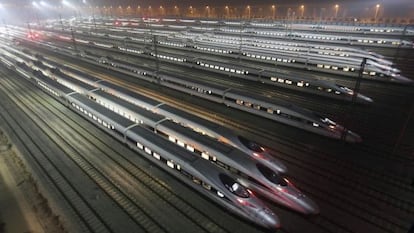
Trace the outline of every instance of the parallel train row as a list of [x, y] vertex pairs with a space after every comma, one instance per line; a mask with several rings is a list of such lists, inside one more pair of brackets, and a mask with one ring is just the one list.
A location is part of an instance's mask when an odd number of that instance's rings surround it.
[[[125, 21], [121, 19], [103, 20], [103, 26], [112, 26], [134, 28], [144, 28], [151, 26], [158, 29], [185, 30], [196, 32], [213, 32], [218, 34], [237, 35], [241, 33], [245, 36], [255, 36], [265, 38], [270, 38], [289, 39], [301, 41], [349, 45], [380, 47], [397, 47], [401, 46], [407, 48], [413, 48], [413, 41], [402, 40], [400, 36], [413, 36], [413, 29], [403, 27], [395, 28], [373, 27], [371, 28], [356, 27], [353, 30], [344, 26], [313, 25], [312, 30], [305, 30], [307, 27], [301, 24], [294, 24], [292, 23], [279, 25], [279, 27], [260, 27], [260, 24], [253, 25], [246, 25], [245, 22], [229, 22], [223, 25], [217, 25], [220, 21], [201, 20], [190, 24], [187, 20], [184, 25], [176, 21], [167, 22], [160, 20], [145, 20], [137, 19], [133, 21], [129, 20]], [[363, 31], [367, 32], [369, 29], [370, 33], [362, 33], [365, 35], [359, 35], [356, 33], [348, 33], [353, 31], [358, 32]], [[345, 31], [339, 34], [332, 32], [341, 28]], [[82, 22], [93, 25], [91, 20]], [[391, 34], [395, 38], [388, 38]]]
[[[236, 64], [229, 64], [210, 59], [190, 56], [181, 54], [174, 54], [158, 51], [157, 54], [137, 46], [129, 45], [127, 47], [121, 42], [111, 45], [99, 42], [93, 42], [89, 40], [79, 39], [74, 40], [81, 44], [87, 44], [90, 46], [101, 49], [106, 49], [110, 51], [118, 50], [120, 52], [135, 56], [143, 57], [147, 58], [147, 55], [155, 57], [156, 56], [162, 61], [209, 71], [227, 75], [225, 76], [240, 78], [252, 81], [257, 81], [263, 83], [293, 90], [322, 96], [334, 99], [346, 101], [352, 101], [354, 93], [350, 88], [324, 80], [320, 80], [298, 74], [293, 75], [280, 72], [272, 72], [261, 69], [243, 66]], [[359, 93], [356, 93], [356, 102], [367, 104], [372, 102], [372, 99]], [[58, 40], [69, 41], [71, 38], [59, 36]]]
[[[236, 191], [239, 187], [239, 183], [244, 185], [258, 192], [271, 200], [305, 214], [313, 214], [318, 212], [317, 206], [292, 185], [288, 180], [262, 163], [245, 156], [236, 150], [224, 147], [216, 142], [209, 140], [205, 137], [201, 140], [201, 136], [194, 133], [190, 133], [187, 128], [180, 126], [169, 120], [148, 112], [135, 106], [125, 100], [126, 93], [120, 100], [112, 95], [118, 95], [110, 88], [116, 85], [94, 79], [88, 81], [99, 85], [102, 90], [95, 90], [96, 87], [85, 84], [81, 84], [58, 70], [59, 75], [54, 75], [52, 78], [58, 82], [55, 83], [44, 75], [50, 75], [50, 72], [45, 71], [46, 66], [38, 62], [30, 67], [43, 73], [37, 73], [37, 84], [56, 95], [63, 96], [61, 91], [53, 88], [57, 85], [64, 84], [66, 86], [78, 91], [83, 92], [98, 103], [115, 112], [130, 119], [134, 123], [118, 132], [126, 140], [129, 131], [138, 125], [143, 125], [159, 135], [164, 135], [165, 139], [173, 142], [193, 152], [198, 152], [198, 155], [207, 160], [209, 160], [228, 170], [232, 171], [237, 178], [233, 179], [231, 188]], [[83, 109], [77, 105], [71, 104], [104, 126], [116, 131], [118, 127], [113, 124], [106, 123], [97, 115], [91, 115], [91, 110], [82, 105]], [[175, 160], [166, 160], [167, 165], [172, 168], [176, 168], [181, 171], [183, 166]], [[143, 145], [137, 142], [137, 146], [145, 151], [146, 153], [151, 154], [151, 150], [147, 148], [143, 148]], [[20, 59], [19, 67], [30, 68]], [[211, 191], [212, 186], [203, 183], [203, 187]], [[217, 195], [223, 198], [223, 192], [217, 191]], [[191, 138], [197, 138], [201, 142], [192, 141]], [[171, 135], [179, 135], [178, 140]], [[234, 187], [235, 181], [240, 182], [236, 184], [237, 188]], [[186, 137], [187, 141], [179, 141]], [[159, 154], [157, 154], [156, 159], [160, 159]], [[244, 205], [244, 201], [237, 200]], [[245, 217], [251, 218], [251, 214]], [[210, 150], [202, 152], [203, 149]], [[267, 228], [272, 225], [266, 225]], [[101, 91], [106, 90], [108, 93]], [[82, 79], [86, 78], [82, 75]], [[191, 144], [187, 144], [189, 140]]]
[[[289, 74], [281, 72], [268, 71], [261, 69], [243, 66], [235, 64], [228, 64], [204, 58], [183, 56], [171, 54], [171, 55], [164, 52], [158, 52], [158, 58], [164, 61], [210, 71], [227, 75], [228, 76], [250, 80], [293, 90], [340, 100], [348, 101], [352, 101], [354, 94], [356, 94], [356, 101], [362, 103], [371, 103], [372, 99], [359, 93], [354, 93], [350, 88], [324, 80], [320, 80], [301, 74]], [[126, 46], [122, 38], [110, 38], [115, 42], [111, 44], [101, 42], [97, 38], [94, 42], [87, 38], [83, 38], [78, 35], [75, 41], [80, 44], [87, 44], [96, 48], [119, 51], [120, 52], [136, 56], [147, 56], [145, 55], [155, 56], [155, 54], [139, 46], [135, 46], [130, 43]], [[209, 47], [204, 47], [196, 46], [197, 49], [222, 53], [226, 52], [232, 55], [233, 51], [227, 49], [212, 49]], [[50, 34], [50, 36], [58, 40], [67, 42], [72, 41], [70, 37], [66, 36]], [[162, 45], [180, 46], [185, 47], [186, 44], [172, 43], [162, 40], [157, 41]], [[110, 34], [98, 33], [91, 32], [92, 35], [103, 36], [110, 36]], [[283, 63], [289, 60], [283, 59]], [[151, 44], [151, 41], [146, 42]]]
[[320, 32], [322, 31], [340, 33], [349, 33], [375, 35], [395, 35], [397, 36], [406, 34], [409, 35], [414, 35], [414, 31], [411, 27], [403, 26], [387, 26], [365, 25], [348, 25], [312, 23], [299, 23], [295, 22], [289, 23], [278, 21], [265, 22], [252, 20], [248, 21], [215, 20], [184, 19], [175, 19], [167, 18], [153, 19], [149, 18], [145, 19], [130, 18], [132, 19], [122, 18], [112, 19], [125, 26], [127, 25], [134, 26], [142, 22], [149, 23], [160, 22], [164, 24], [180, 25], [198, 25], [205, 24], [215, 26], [230, 26], [241, 27], [239, 26], [254, 28], [275, 28], [282, 29], [291, 28], [295, 30], [312, 31]]
[[[241, 56], [245, 59], [278, 65], [343, 75], [356, 77], [360, 68], [363, 58], [367, 58], [367, 63], [362, 74], [364, 78], [388, 81], [405, 82], [410, 82], [412, 81], [401, 75], [401, 71], [394, 67], [392, 63], [379, 54], [351, 48], [325, 45], [317, 42], [305, 43], [274, 39], [265, 39], [253, 37], [245, 37], [241, 38], [240, 35], [219, 35], [211, 33], [195, 33], [182, 32], [178, 33], [160, 34], [158, 41], [162, 46], [173, 47], [177, 49], [190, 48], [202, 52], [224, 56], [237, 57]], [[129, 30], [125, 29], [121, 30], [112, 32], [104, 31], [101, 33], [92, 32], [93, 35], [110, 37], [111, 39], [120, 41], [125, 45], [127, 42], [132, 44], [141, 42], [145, 39], [138, 40], [136, 32], [140, 32], [142, 37], [146, 35], [138, 29]], [[156, 33], [160, 31], [159, 29], [151, 30], [146, 29], [145, 33]], [[80, 29], [75, 33], [84, 33]], [[108, 30], [116, 30], [114, 29], [108, 28]], [[150, 44], [150, 40], [145, 42]]]
[[176, 75], [174, 76], [160, 72], [156, 73], [151, 70], [138, 68], [134, 64], [114, 58], [106, 57], [100, 57], [89, 53], [71, 54], [75, 51], [60, 48], [47, 44], [43, 44], [44, 47], [53, 48], [53, 51], [67, 55], [74, 56], [88, 62], [98, 65], [148, 81], [152, 82], [183, 92], [203, 98], [212, 101], [225, 104], [227, 106], [241, 110], [308, 131], [321, 135], [350, 142], [361, 142], [362, 140], [360, 136], [327, 118], [313, 112], [280, 100], [271, 100], [265, 97], [230, 88], [204, 82], [199, 80], [195, 80]]

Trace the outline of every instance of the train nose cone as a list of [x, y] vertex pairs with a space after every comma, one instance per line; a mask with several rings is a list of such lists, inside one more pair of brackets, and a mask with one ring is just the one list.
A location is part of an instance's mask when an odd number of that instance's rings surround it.
[[269, 209], [264, 209], [260, 211], [258, 215], [259, 215], [262, 221], [264, 227], [268, 228], [269, 229], [277, 229], [281, 227], [280, 220], [277, 215], [276, 215]]
[[358, 143], [362, 142], [362, 138], [357, 134], [349, 130], [348, 130], [345, 140], [348, 142], [354, 143]]
[[278, 159], [274, 158], [273, 158], [271, 162], [274, 167], [274, 169], [281, 173], [287, 173], [288, 169], [287, 168], [283, 163], [283, 162]]
[[360, 94], [357, 95], [358, 99], [359, 100], [361, 100], [358, 102], [362, 102], [364, 104], [368, 104], [373, 103], [373, 99], [367, 96]]
[[313, 200], [306, 196], [302, 196], [298, 199], [300, 200], [300, 204], [302, 208], [302, 212], [305, 214], [307, 214], [314, 215], [319, 214], [320, 210], [318, 206]]

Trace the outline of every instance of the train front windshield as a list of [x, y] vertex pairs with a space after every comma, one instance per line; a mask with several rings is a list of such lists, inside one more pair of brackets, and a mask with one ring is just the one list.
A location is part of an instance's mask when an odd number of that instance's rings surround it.
[[232, 193], [242, 198], [247, 198], [250, 196], [249, 193], [246, 188], [241, 185], [238, 183], [232, 178], [225, 174], [220, 174], [220, 179], [227, 189]]
[[275, 184], [283, 186], [287, 186], [287, 182], [283, 179], [284, 178], [266, 166], [260, 163], [257, 163], [256, 165], [259, 171], [270, 181]]
[[251, 150], [256, 152], [260, 153], [264, 151], [262, 147], [258, 144], [245, 138], [241, 136], [238, 136], [239, 139], [242, 144]]

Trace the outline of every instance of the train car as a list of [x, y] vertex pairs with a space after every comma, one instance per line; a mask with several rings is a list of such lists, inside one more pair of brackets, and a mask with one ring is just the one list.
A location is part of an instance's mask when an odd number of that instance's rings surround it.
[[196, 157], [188, 151], [163, 138], [127, 119], [109, 110], [84, 96], [80, 94], [70, 94], [67, 98], [73, 109], [92, 122], [109, 132], [117, 138], [125, 142], [133, 149], [169, 173], [226, 209], [262, 227], [269, 229], [275, 229], [280, 227], [280, 221], [276, 215], [257, 198], [253, 192], [246, 188], [235, 179], [232, 175], [201, 158]]
[[[232, 146], [239, 149], [253, 158], [265, 164], [272, 169], [284, 173], [287, 171], [286, 166], [279, 160], [271, 156], [259, 145], [253, 141], [238, 135], [234, 132], [222, 126], [195, 116], [166, 104], [147, 97], [105, 81], [99, 80], [74, 69], [69, 67], [60, 68], [62, 73], [65, 73], [88, 84], [101, 89], [111, 94], [145, 109], [153, 111], [193, 129], [195, 131], [207, 135]], [[86, 87], [85, 90], [88, 91], [94, 89], [90, 87]], [[160, 121], [162, 119], [158, 119], [156, 122]], [[47, 62], [52, 63], [48, 59]]]
[[131, 147], [142, 155], [182, 181], [229, 211], [254, 223], [261, 227], [268, 229], [276, 229], [280, 227], [280, 221], [277, 216], [256, 197], [254, 193], [238, 182], [234, 176], [203, 159], [195, 156], [189, 152], [182, 148], [178, 147], [171, 142], [156, 135], [147, 129], [140, 127], [136, 123], [108, 110], [81, 94], [75, 93], [58, 82], [43, 76], [40, 71], [35, 71], [34, 77], [41, 88], [52, 94], [65, 93], [64, 97], [70, 104], [74, 110], [84, 117], [91, 121]]
[[[177, 43], [164, 39], [158, 40], [161, 45], [183, 48], [190, 46], [203, 52], [214, 53], [231, 54], [240, 53], [249, 60], [259, 60], [266, 63], [273, 63], [297, 68], [301, 68], [323, 72], [339, 74], [350, 76], [355, 76], [364, 57], [369, 58], [367, 64], [363, 73], [365, 78], [383, 80], [388, 80], [400, 82], [411, 82], [411, 80], [401, 76], [399, 69], [391, 67], [392, 63], [384, 59], [369, 53], [364, 53], [360, 54], [355, 51], [349, 52], [340, 51], [342, 52], [325, 51], [327, 46], [316, 46], [316, 48], [312, 45], [302, 49], [300, 48], [291, 49], [291, 47], [273, 46], [261, 43], [256, 38], [256, 42], [252, 43], [247, 39], [243, 46], [237, 45], [238, 39], [214, 39], [208, 36], [207, 40], [215, 43], [209, 43], [197, 40], [186, 45], [183, 43]], [[171, 60], [170, 62], [185, 62], [187, 58], [182, 58], [175, 56], [158, 54], [157, 56], [162, 59]], [[105, 48], [113, 48], [117, 46], [99, 42], [91, 42], [94, 46]], [[119, 46], [122, 51], [143, 53], [143, 51], [127, 48], [124, 46]], [[219, 42], [228, 44], [225, 46], [216, 45]], [[156, 56], [152, 52], [151, 56]]]
[[[271, 168], [241, 151], [229, 145], [222, 143], [215, 139], [194, 131], [188, 127], [183, 126], [160, 115], [152, 113], [124, 100], [118, 98], [111, 94], [99, 90], [88, 93], [89, 97], [109, 109], [133, 121], [142, 125], [181, 147], [185, 148], [198, 156], [210, 161], [238, 176], [238, 180], [246, 186], [266, 197], [270, 200], [304, 214], [317, 214], [320, 210], [313, 201], [293, 186], [287, 178], [279, 173], [286, 173], [286, 167], [282, 164], [274, 162]], [[274, 171], [274, 166], [283, 166], [278, 168]]]
[[234, 89], [228, 88], [224, 88], [220, 86], [190, 79], [185, 79], [185, 77], [176, 78], [171, 76], [163, 75], [162, 79], [171, 86], [177, 86], [177, 89], [188, 92], [187, 93], [211, 100], [219, 103], [223, 103], [230, 107], [238, 109], [292, 126], [325, 136], [337, 139], [344, 139], [349, 142], [361, 142], [362, 140], [360, 136], [327, 118], [321, 116], [311, 111], [298, 107], [286, 102], [273, 100], [260, 96]]
[[[234, 108], [271, 119], [286, 124], [313, 132], [325, 136], [337, 139], [343, 139], [349, 142], [361, 142], [362, 140], [360, 136], [348, 130], [329, 119], [322, 117], [314, 117], [318, 115], [308, 110], [302, 110], [302, 109], [287, 103], [283, 103], [279, 107], [278, 103], [268, 103], [268, 99], [254, 95], [245, 93], [246, 96], [239, 95], [243, 92], [235, 90], [235, 93], [231, 94], [231, 92], [219, 92], [215, 93], [210, 90], [212, 84], [207, 84], [200, 81], [190, 80], [183, 77], [178, 78], [163, 74], [164, 75], [158, 74], [154, 81], [166, 86], [167, 82], [169, 87], [177, 87], [178, 90], [187, 90], [186, 93], [198, 95], [198, 96], [221, 103], [223, 103]], [[115, 70], [123, 72], [128, 72], [136, 77], [142, 78], [142, 75], [136, 75], [133, 71], [128, 69], [124, 64], [126, 62], [118, 62], [112, 61], [107, 63], [112, 66]], [[207, 92], [198, 93], [199, 91], [194, 90], [206, 90]]]

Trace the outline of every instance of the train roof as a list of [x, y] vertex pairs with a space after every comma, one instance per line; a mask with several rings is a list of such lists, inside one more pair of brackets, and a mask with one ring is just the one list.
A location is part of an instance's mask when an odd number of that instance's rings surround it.
[[135, 98], [144, 102], [155, 107], [157, 105], [163, 103], [159, 101], [158, 101], [130, 90], [126, 88], [121, 87], [110, 82], [104, 81], [103, 81], [99, 83], [101, 85], [115, 90], [129, 96], [133, 98]]
[[195, 140], [200, 143], [216, 150], [225, 154], [231, 153], [234, 149], [234, 148], [230, 146], [223, 143], [218, 142], [217, 140], [207, 136], [205, 136], [190, 129], [181, 125], [175, 123], [171, 121], [165, 121], [161, 123], [161, 124], [191, 139]]
[[59, 76], [59, 78], [63, 79], [71, 83], [81, 87], [82, 88], [86, 90], [92, 90], [97, 88], [95, 87], [90, 85], [77, 79], [70, 76], [59, 71], [58, 73], [54, 73]]
[[48, 77], [47, 77], [40, 72], [39, 71], [37, 75], [36, 73], [36, 77], [41, 81], [45, 83], [49, 86], [51, 86], [56, 89], [57, 89], [63, 93], [65, 95], [73, 92], [73, 90], [59, 83], [55, 80], [53, 80]]
[[135, 124], [132, 121], [108, 109], [85, 96], [79, 93], [75, 93], [71, 95], [71, 97], [77, 100], [91, 109], [92, 109], [104, 116], [111, 119], [119, 124], [123, 127], [125, 128], [129, 126]]
[[144, 109], [125, 100], [119, 98], [106, 92], [101, 90], [98, 90], [94, 92], [94, 93], [112, 101], [119, 105], [124, 107], [142, 116], [154, 121], [155, 122], [157, 122], [165, 118], [164, 116], [160, 115]]
[[[178, 157], [183, 160], [190, 163], [194, 162], [199, 159], [198, 157], [191, 152], [181, 147], [158, 135], [157, 135], [151, 131], [142, 127], [134, 127], [130, 129], [129, 129], [127, 133], [128, 134], [132, 133], [137, 135], [154, 144], [176, 157]], [[160, 153], [159, 151], [155, 151], [155, 152]]]
[[66, 70], [70, 71], [70, 72], [78, 75], [88, 79], [92, 81], [99, 81], [100, 79], [86, 73], [78, 70], [70, 66], [65, 65], [63, 66]]
[[160, 105], [159, 108], [172, 113], [190, 121], [204, 126], [214, 131], [216, 131], [223, 126], [220, 125], [215, 123], [193, 115], [184, 111], [168, 105]]

